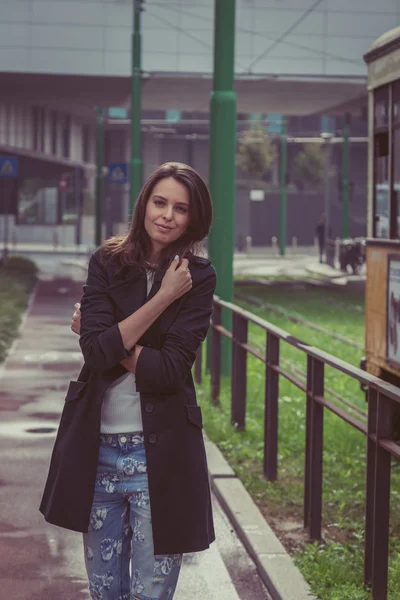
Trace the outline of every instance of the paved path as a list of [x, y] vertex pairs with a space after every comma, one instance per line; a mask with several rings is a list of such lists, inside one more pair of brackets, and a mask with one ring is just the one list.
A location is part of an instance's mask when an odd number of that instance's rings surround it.
[[[72, 280], [65, 278], [54, 281], [51, 273], [39, 285], [20, 337], [6, 363], [0, 370], [0, 455], [2, 464], [0, 479], [0, 581], [1, 597], [19, 600], [55, 600], [88, 599], [82, 556], [81, 535], [46, 524], [38, 509], [59, 417], [69, 380], [76, 377], [82, 360], [76, 336], [68, 329], [73, 305], [81, 294], [82, 272], [71, 267]], [[218, 541], [207, 552], [186, 555], [175, 600], [271, 600], [258, 577], [254, 565], [236, 536], [214, 497], [214, 508]], [[60, 267], [53, 256], [53, 272]]]
[[[254, 248], [248, 253], [234, 253], [234, 275], [250, 276], [288, 276], [305, 277], [310, 275], [310, 269], [324, 269], [331, 270], [325, 265], [320, 265], [315, 251], [313, 247], [298, 248], [294, 250], [289, 249], [285, 257], [279, 257], [275, 248], [268, 247], [264, 248]], [[86, 247], [79, 247], [76, 252], [73, 246], [54, 250], [51, 245], [21, 245], [17, 249], [11, 248], [10, 254], [22, 254], [34, 260], [43, 273], [53, 273], [59, 271], [65, 272], [69, 269], [74, 271], [74, 267], [80, 266], [82, 270], [86, 270], [89, 253]], [[326, 273], [329, 278], [330, 273]]]

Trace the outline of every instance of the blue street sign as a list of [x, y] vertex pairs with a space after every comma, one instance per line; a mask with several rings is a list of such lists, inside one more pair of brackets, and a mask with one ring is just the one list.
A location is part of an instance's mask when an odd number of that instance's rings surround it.
[[320, 123], [320, 129], [321, 133], [328, 133], [335, 134], [336, 132], [336, 119], [335, 117], [327, 116], [321, 116]]
[[282, 114], [272, 114], [270, 113], [266, 115], [267, 119], [267, 133], [273, 135], [278, 135], [282, 133], [283, 123], [283, 118]]
[[0, 156], [0, 178], [18, 178], [18, 168], [19, 166], [18, 157]]
[[112, 119], [127, 119], [129, 115], [128, 116], [128, 111], [126, 108], [120, 107], [109, 107], [108, 110], [108, 117]]
[[128, 167], [127, 163], [110, 163], [108, 166], [108, 173], [107, 177], [108, 183], [117, 184], [124, 184], [128, 183]]
[[180, 121], [181, 119], [181, 111], [179, 110], [166, 110], [166, 121], [170, 123], [176, 123]]

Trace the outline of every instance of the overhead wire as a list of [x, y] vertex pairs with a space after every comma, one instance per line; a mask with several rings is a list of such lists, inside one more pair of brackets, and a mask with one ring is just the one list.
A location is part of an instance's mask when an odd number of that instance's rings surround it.
[[[212, 44], [209, 44], [203, 40], [198, 38], [183, 28], [179, 26], [172, 23], [163, 17], [160, 16], [153, 12], [152, 11], [152, 16], [156, 19], [168, 25], [172, 28], [179, 32], [196, 41], [212, 51], [214, 50]], [[242, 68], [245, 68], [244, 64], [239, 62], [238, 64], [241, 64]]]
[[299, 19], [298, 19], [271, 45], [260, 55], [249, 64], [248, 71], [250, 72], [255, 64], [256, 64], [266, 56], [273, 50], [291, 33], [313, 12], [317, 9], [316, 8], [325, 0], [316, 0], [313, 5], [306, 10]]
[[[287, 46], [308, 51], [322, 57], [331, 58], [340, 61], [359, 65], [362, 63], [362, 59], [357, 59], [345, 57], [319, 49], [313, 48], [309, 46], [291, 41], [284, 40], [284, 44]], [[240, 33], [247, 33], [255, 36], [269, 39], [275, 43], [279, 41], [280, 39], [264, 32], [259, 32], [249, 29], [241, 27], [237, 27], [236, 31]], [[214, 21], [210, 18], [192, 13], [184, 9], [181, 9], [170, 4], [168, 8], [180, 13], [203, 21], [211, 24]], [[165, 8], [165, 4], [154, 2], [150, 5]], [[245, 67], [244, 70], [247, 71], [249, 67]], [[305, 18], [303, 14], [303, 20]], [[172, 24], [171, 26], [176, 27]]]

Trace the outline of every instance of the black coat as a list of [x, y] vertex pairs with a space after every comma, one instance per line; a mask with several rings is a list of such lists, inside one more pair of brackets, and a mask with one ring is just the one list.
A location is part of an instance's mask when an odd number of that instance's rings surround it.
[[[191, 370], [200, 342], [205, 338], [209, 325], [216, 279], [215, 271], [208, 260], [192, 256], [189, 265], [193, 282], [192, 290], [168, 307], [138, 342], [143, 348], [138, 359], [136, 371], [136, 386], [140, 396], [147, 463], [155, 554], [176, 554], [205, 550], [215, 538], [205, 451], [203, 442], [201, 409], [197, 404]], [[88, 275], [81, 304], [81, 332], [80, 343], [85, 363], [77, 381], [71, 381], [67, 394], [40, 509], [48, 522], [76, 531], [87, 532], [93, 499], [98, 456], [102, 399], [108, 386], [126, 371], [119, 362], [127, 356], [117, 324], [146, 303], [147, 275], [132, 267], [124, 267], [123, 271], [116, 275], [112, 259], [103, 266], [96, 251], [90, 260]], [[159, 290], [165, 272], [157, 272], [149, 299]]]

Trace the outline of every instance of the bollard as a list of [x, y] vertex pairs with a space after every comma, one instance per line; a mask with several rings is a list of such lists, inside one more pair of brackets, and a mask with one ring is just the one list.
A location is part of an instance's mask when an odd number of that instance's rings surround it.
[[252, 238], [251, 236], [247, 236], [246, 239], [246, 251], [248, 254], [251, 250], [252, 246]]
[[53, 234], [53, 245], [54, 249], [58, 248], [59, 242], [58, 232], [56, 231], [54, 231]]
[[273, 236], [271, 240], [271, 244], [272, 248], [276, 251], [278, 250], [278, 240], [276, 236]]
[[17, 245], [17, 234], [16, 230], [13, 230], [12, 233], [12, 244], [15, 248]]
[[292, 249], [295, 250], [297, 249], [297, 237], [294, 236], [292, 239]]
[[342, 241], [340, 237], [336, 237], [335, 242], [335, 250], [334, 263], [336, 268], [337, 263], [340, 263], [340, 253], [341, 243]]

